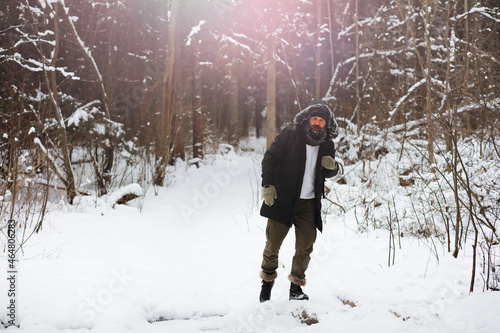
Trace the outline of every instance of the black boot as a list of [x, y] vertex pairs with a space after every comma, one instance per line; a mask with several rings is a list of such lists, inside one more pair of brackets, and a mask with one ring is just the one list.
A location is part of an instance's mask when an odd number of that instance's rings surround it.
[[260, 294], [260, 301], [261, 303], [267, 301], [269, 301], [271, 296], [271, 291], [274, 285], [274, 280], [270, 282], [265, 282], [267, 281], [262, 280], [262, 286]]
[[303, 293], [301, 286], [291, 283], [289, 296], [289, 300], [309, 300], [309, 298], [307, 294]]

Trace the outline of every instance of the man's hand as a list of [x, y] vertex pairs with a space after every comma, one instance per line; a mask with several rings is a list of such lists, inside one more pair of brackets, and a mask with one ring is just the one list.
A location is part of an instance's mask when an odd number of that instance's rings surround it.
[[274, 200], [277, 199], [277, 194], [276, 189], [274, 185], [265, 185], [263, 188], [263, 195], [264, 201], [267, 206], [271, 206], [274, 204]]
[[323, 167], [326, 169], [332, 170], [336, 170], [338, 166], [337, 167], [337, 162], [330, 156], [323, 156], [321, 162], [322, 167]]

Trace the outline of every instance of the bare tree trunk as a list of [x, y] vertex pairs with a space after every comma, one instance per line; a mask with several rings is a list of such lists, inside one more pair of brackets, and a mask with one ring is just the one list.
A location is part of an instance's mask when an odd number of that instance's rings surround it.
[[259, 93], [260, 89], [258, 88], [257, 88], [254, 96], [255, 102], [254, 117], [255, 123], [256, 137], [259, 138], [262, 136], [262, 110], [264, 106], [263, 100], [262, 102], [261, 99], [261, 94]]
[[204, 147], [203, 124], [202, 106], [201, 97], [201, 79], [198, 75], [194, 75], [193, 82], [193, 95], [192, 108], [193, 130], [193, 159], [203, 159], [204, 155]]
[[[97, 80], [102, 102], [107, 119], [111, 120], [111, 115], [109, 105], [109, 100], [103, 77], [96, 62], [89, 49], [81, 38], [74, 24], [71, 20], [67, 11], [63, 4], [59, 3], [61, 7], [59, 11], [62, 15], [63, 20], [66, 24], [75, 43], [90, 66], [94, 75]], [[112, 142], [110, 130], [109, 126], [105, 126], [106, 135], [105, 135], [108, 143], [104, 150], [103, 161], [104, 159], [102, 170], [100, 170], [97, 163], [94, 167], [99, 186], [99, 195], [105, 195], [108, 191], [112, 176], [111, 172], [114, 162], [114, 148]]]
[[[477, 255], [478, 237], [479, 231], [476, 222], [472, 216], [472, 222], [474, 230], [474, 241], [472, 246], [473, 250], [472, 270], [471, 275], [470, 288], [469, 292], [472, 293], [474, 290], [476, 271], [476, 267]], [[489, 263], [489, 261], [488, 264], [488, 275], [490, 270]], [[488, 289], [488, 281], [486, 281], [486, 285]]]
[[230, 87], [230, 91], [228, 117], [228, 143], [236, 147], [238, 146], [239, 140], [239, 116], [238, 93], [238, 79], [236, 75], [233, 70], [231, 70]]
[[361, 128], [361, 109], [360, 111], [361, 105], [360, 91], [359, 82], [359, 64], [360, 66], [359, 59], [359, 32], [358, 9], [358, 0], [355, 0], [355, 36], [356, 40], [355, 45], [356, 51], [355, 49], [356, 65], [355, 63], [356, 68], [355, 72], [356, 78], [355, 77], [356, 95], [356, 108], [355, 110], [356, 114], [357, 132], [359, 135]]
[[172, 5], [170, 13], [170, 18], [167, 45], [167, 52], [165, 62], [163, 87], [159, 126], [157, 136], [157, 145], [156, 150], [157, 160], [153, 182], [156, 186], [163, 186], [166, 175], [166, 168], [170, 159], [170, 148], [173, 137], [172, 128], [173, 115], [172, 104], [173, 80], [175, 57], [177, 22], [180, 3], [180, 0], [172, 0]]
[[[465, 25], [464, 30], [465, 28], [464, 37], [465, 42], [464, 59], [464, 68], [463, 85], [466, 90], [468, 85], [469, 71], [469, 37], [470, 39], [469, 32], [469, 15], [466, 15], [464, 19], [465, 21]], [[467, 111], [466, 116], [466, 130], [467, 134], [471, 133], [470, 115]], [[468, 0], [464, 0], [464, 13], [467, 13], [469, 10], [469, 5]]]
[[[415, 32], [411, 25], [408, 26], [412, 39], [415, 44], [414, 46], [416, 55], [423, 75], [424, 75], [426, 82], [426, 103], [425, 107], [427, 130], [427, 139], [428, 143], [427, 147], [428, 153], [428, 161], [430, 165], [434, 164], [434, 157], [433, 136], [434, 138], [432, 119], [432, 82], [431, 78], [432, 66], [432, 48], [431, 37], [429, 32], [429, 28], [431, 24], [431, 9], [429, 4], [429, 0], [424, 0], [421, 7], [425, 8], [425, 13], [423, 17], [424, 25], [423, 29], [424, 31], [426, 48], [425, 55], [426, 56], [425, 63], [423, 58], [419, 51], [417, 44], [416, 45], [417, 40]], [[398, 1], [397, 2], [399, 11], [402, 8]]]
[[248, 138], [250, 134], [250, 126], [251, 114], [252, 112], [251, 107], [249, 104], [245, 103], [246, 104], [241, 104], [240, 119], [240, 134], [239, 132], [240, 139], [243, 138]]
[[[454, 182], [455, 200], [457, 211], [456, 228], [460, 222], [459, 208], [460, 203], [458, 199], [456, 177], [456, 166], [452, 165], [455, 159], [453, 143], [456, 127], [455, 129], [454, 114], [455, 107], [452, 103], [450, 94], [451, 70], [451, 46], [449, 41], [451, 33], [450, 20], [452, 13], [450, 1], [448, 0], [447, 5], [446, 35], [445, 42], [447, 53], [447, 66], [445, 84], [445, 101], [443, 104], [443, 110], [442, 114], [446, 116], [445, 137], [446, 151], [452, 153], [452, 159], [449, 163], [449, 169], [453, 171]], [[446, 218], [446, 230], [447, 236], [448, 252], [451, 252], [450, 225], [451, 221]], [[459, 246], [458, 247], [457, 229], [455, 229], [456, 234], [455, 241], [455, 247], [454, 252], [455, 258], [458, 254]]]
[[[333, 33], [332, 28], [333, 30], [332, 21], [332, 15], [330, 1], [332, 0], [327, 0], [328, 10], [328, 14], [329, 34], [330, 47], [331, 67], [331, 75], [332, 79], [334, 78], [335, 74], [335, 63], [334, 50], [333, 37]], [[329, 84], [334, 85], [334, 81]]]
[[315, 62], [315, 99], [318, 100], [321, 98], [321, 54], [322, 44], [321, 40], [322, 22], [322, 1], [317, 1], [316, 4], [317, 28], [316, 35]]
[[[63, 176], [57, 169], [57, 167], [54, 162], [49, 156], [50, 152], [44, 149], [40, 149], [48, 158], [51, 163], [49, 164], [53, 169], [63, 183], [66, 188], [66, 192], [70, 203], [72, 203], [77, 194], [75, 184], [74, 175], [71, 166], [70, 155], [70, 151], [67, 138], [66, 128], [58, 100], [57, 83], [57, 78], [55, 70], [58, 53], [60, 45], [59, 22], [58, 7], [54, 5], [54, 33], [55, 45], [50, 65], [52, 69], [50, 75], [50, 80], [47, 71], [44, 71], [44, 75], [47, 88], [49, 91], [50, 101], [54, 110], [58, 124], [58, 130], [61, 142], [61, 152], [63, 160], [64, 170], [66, 177]], [[40, 52], [44, 58], [41, 48]]]
[[424, 70], [426, 79], [426, 111], [427, 131], [427, 135], [428, 161], [430, 165], [434, 165], [434, 154], [433, 139], [434, 135], [432, 115], [432, 89], [431, 91], [432, 83], [431, 76], [432, 46], [431, 42], [430, 31], [429, 31], [431, 22], [430, 17], [430, 13], [428, 0], [425, 0], [423, 5], [425, 9], [424, 22], [425, 27], [424, 28], [426, 43], [426, 65]]
[[441, 114], [445, 116], [446, 122], [445, 126], [447, 130], [444, 132], [445, 138], [446, 152], [449, 153], [453, 152], [454, 146], [453, 141], [456, 140], [457, 122], [457, 114], [456, 110], [457, 98], [457, 94], [456, 89], [451, 89], [452, 80], [453, 80], [451, 68], [452, 64], [451, 54], [456, 51], [451, 49], [450, 41], [451, 37], [452, 28], [450, 25], [450, 18], [456, 15], [456, 3], [449, 0], [447, 2], [447, 9], [446, 32], [445, 44], [447, 52], [446, 65], [445, 92], [445, 100], [443, 104], [443, 108]]
[[457, 259], [461, 242], [461, 236], [463, 228], [462, 220], [460, 210], [460, 203], [458, 181], [458, 156], [457, 138], [452, 136], [453, 142], [454, 142], [453, 151], [452, 169], [453, 175], [453, 184], [454, 198], [456, 207], [455, 232], [454, 246], [454, 250], [452, 255]]
[[169, 161], [170, 165], [175, 165], [176, 159], [179, 158], [182, 160], [185, 160], [185, 152], [184, 137], [183, 128], [184, 117], [178, 115], [174, 115], [173, 126], [173, 133], [172, 133], [174, 145], [173, 148], [173, 152], [171, 160]]
[[275, 51], [275, 36], [268, 36], [267, 57], [267, 94], [266, 117], [266, 135], [267, 147], [269, 147], [274, 140], [276, 135], [276, 60], [274, 55]]
[[97, 80], [106, 116], [109, 120], [110, 118], [109, 101], [105, 86], [103, 78], [95, 60], [91, 54], [90, 50], [84, 43], [76, 29], [73, 23], [70, 19], [67, 12], [65, 7], [61, 5], [62, 10], [58, 11], [63, 13], [63, 21], [66, 22], [70, 33], [69, 35], [72, 36], [75, 43], [78, 47], [80, 49], [81, 53], [86, 60], [90, 66]]

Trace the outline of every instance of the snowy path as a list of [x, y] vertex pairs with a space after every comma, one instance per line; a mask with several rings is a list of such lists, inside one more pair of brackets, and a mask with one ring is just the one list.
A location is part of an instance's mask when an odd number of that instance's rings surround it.
[[[329, 215], [323, 234], [318, 237], [305, 290], [312, 298], [308, 303], [288, 302], [287, 295], [289, 284], [287, 277], [293, 251], [293, 233], [286, 239], [281, 252], [281, 263], [271, 301], [260, 305], [258, 298], [260, 283], [258, 276], [264, 240], [265, 220], [258, 215], [260, 159], [260, 153], [247, 153], [240, 157], [231, 152], [213, 159], [200, 169], [177, 170], [170, 176], [171, 186], [161, 189], [157, 196], [150, 192], [146, 197], [141, 211], [132, 205], [111, 207], [103, 202], [97, 204], [88, 198], [83, 198], [78, 211], [53, 213], [40, 234], [34, 236], [24, 247], [24, 255], [19, 265], [19, 299], [18, 318], [22, 329], [10, 328], [6, 331], [39, 332], [199, 332], [203, 331], [244, 332], [497, 332], [500, 326], [497, 310], [499, 297], [494, 293], [467, 294], [470, 268], [467, 249], [463, 258], [456, 260], [441, 252], [439, 266], [435, 256], [426, 246], [414, 239], [402, 238], [402, 249], [396, 252], [396, 266], [387, 267], [388, 234], [385, 230], [359, 234], [353, 231], [355, 220], [349, 213], [344, 216]], [[314, 314], [320, 322], [309, 327], [291, 313], [300, 313], [303, 308], [310, 314]], [[2, 305], [0, 316], [5, 322], [6, 310]], [[5, 290], [6, 281], [0, 282], [0, 290]], [[2, 292], [1, 305], [6, 303]]]

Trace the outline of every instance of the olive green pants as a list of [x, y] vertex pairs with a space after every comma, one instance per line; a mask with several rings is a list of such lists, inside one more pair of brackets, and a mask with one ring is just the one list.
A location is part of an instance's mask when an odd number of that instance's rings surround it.
[[[296, 215], [293, 222], [295, 229], [296, 240], [295, 247], [295, 254], [292, 261], [291, 276], [305, 281], [305, 271], [307, 270], [310, 260], [310, 255], [313, 250], [313, 246], [316, 239], [317, 232], [315, 224], [315, 211], [314, 207], [315, 203], [315, 199], [300, 199]], [[276, 221], [269, 219], [266, 230], [266, 245], [263, 253], [262, 272], [268, 275], [273, 275], [278, 267], [279, 250], [290, 229], [290, 228]]]

